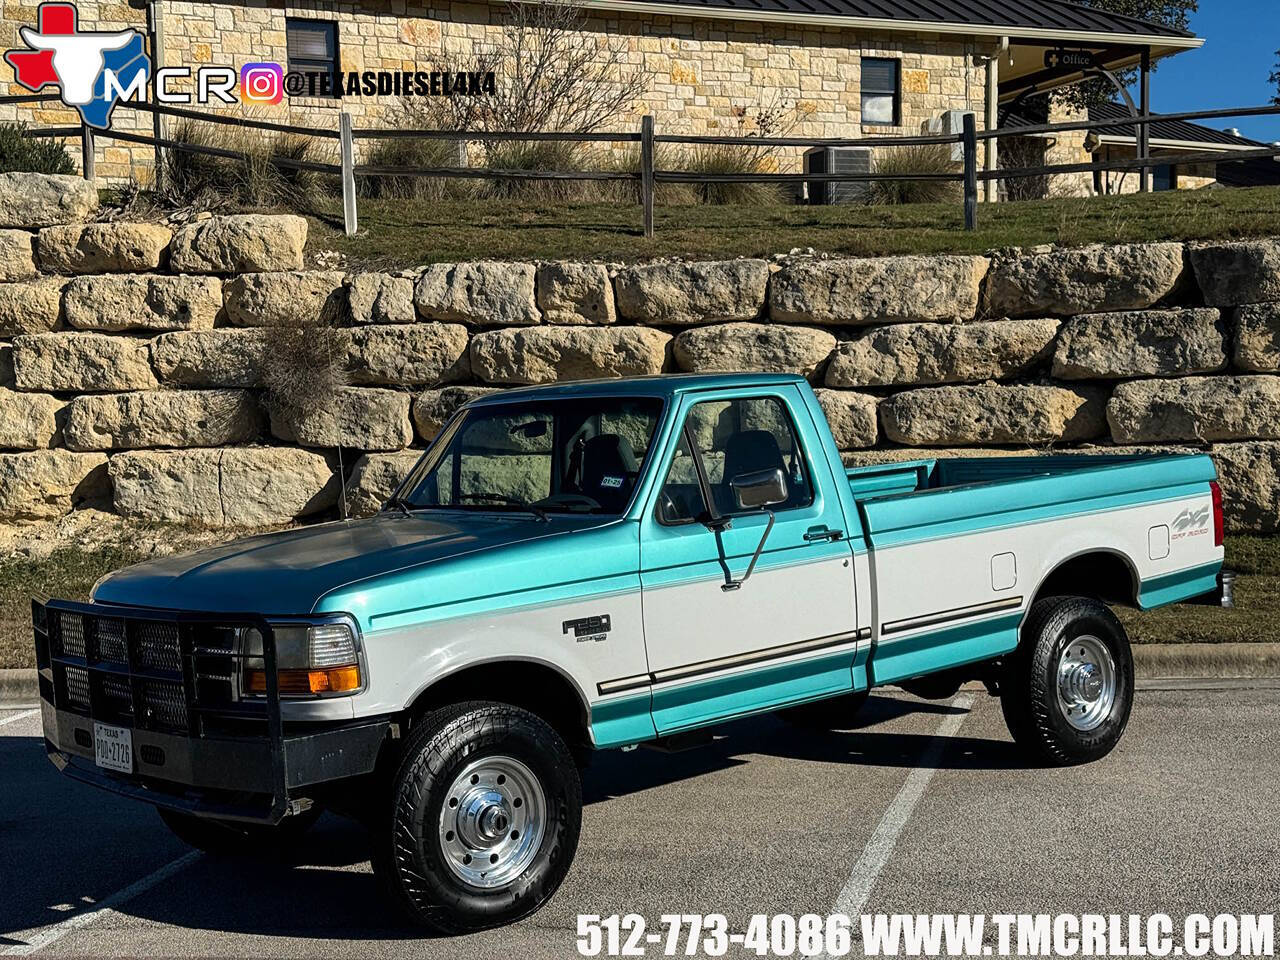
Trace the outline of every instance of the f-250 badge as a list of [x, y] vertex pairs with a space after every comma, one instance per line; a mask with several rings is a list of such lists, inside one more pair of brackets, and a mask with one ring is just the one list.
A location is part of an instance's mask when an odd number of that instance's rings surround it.
[[562, 625], [562, 634], [569, 634], [571, 630], [576, 639], [580, 643], [604, 641], [611, 629], [611, 616], [606, 614], [573, 620], [565, 620]]
[[1207, 506], [1193, 512], [1190, 508], [1184, 509], [1172, 522], [1171, 526], [1173, 533], [1171, 539], [1176, 541], [1188, 537], [1204, 535], [1208, 534], [1208, 527], [1211, 516], [1211, 508]]

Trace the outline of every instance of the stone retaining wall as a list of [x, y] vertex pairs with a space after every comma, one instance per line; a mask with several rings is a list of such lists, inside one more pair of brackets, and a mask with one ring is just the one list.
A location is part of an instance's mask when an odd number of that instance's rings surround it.
[[[90, 223], [97, 199], [78, 179], [12, 174], [0, 178], [0, 523], [49, 519], [85, 505], [107, 506], [123, 516], [224, 526], [254, 526], [335, 515], [341, 484], [336, 447], [342, 446], [349, 500], [356, 513], [374, 510], [457, 406], [477, 394], [507, 386], [592, 377], [739, 370], [801, 373], [813, 383], [848, 462], [1074, 450], [1202, 449], [1218, 459], [1233, 530], [1280, 531], [1280, 240], [1183, 246], [1178, 243], [865, 260], [800, 258], [612, 266], [593, 263], [458, 263], [392, 274], [305, 269], [306, 222], [299, 217], [247, 215], [206, 218], [175, 229], [154, 224]], [[301, 416], [267, 408], [260, 365], [269, 326], [319, 315], [337, 322], [349, 380], [328, 407]]]

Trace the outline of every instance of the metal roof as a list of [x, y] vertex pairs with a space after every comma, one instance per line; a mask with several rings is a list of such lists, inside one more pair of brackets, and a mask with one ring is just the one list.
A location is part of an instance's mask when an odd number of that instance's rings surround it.
[[[1181, 120], [1159, 120], [1151, 124], [1151, 140], [1225, 147], [1239, 149], [1254, 149], [1267, 146], [1266, 144], [1209, 127]], [[1095, 132], [1104, 138], [1126, 137], [1133, 138], [1134, 130], [1128, 107], [1116, 102], [1109, 102], [1089, 107], [1089, 121], [1099, 121], [1111, 119], [1126, 120], [1131, 122], [1113, 127], [1097, 128]]]
[[1225, 186], [1242, 187], [1269, 186], [1280, 185], [1280, 161], [1266, 158], [1242, 161], [1231, 161], [1229, 157], [1224, 161], [1219, 162], [1216, 169], [1216, 180]]
[[[1266, 147], [1267, 144], [1187, 121], [1158, 119], [1151, 123], [1151, 140], [1154, 145], [1174, 144], [1190, 147], [1220, 147], [1226, 150], [1245, 150]], [[1136, 139], [1134, 122], [1127, 106], [1114, 101], [1089, 106], [1087, 120], [1094, 122], [1115, 119], [1117, 125], [1093, 128], [1093, 132], [1106, 142], [1132, 142]], [[1007, 115], [1000, 126], [1007, 129], [1043, 124], [1047, 122], [1042, 109], [1037, 108], [1034, 114], [1029, 111]]]
[[687, 15], [733, 12], [746, 19], [799, 18], [843, 19], [891, 23], [899, 28], [938, 25], [953, 27], [1009, 28], [1021, 34], [1027, 31], [1043, 31], [1051, 36], [1064, 33], [1178, 40], [1195, 40], [1191, 32], [1062, 0], [677, 0], [589, 0], [589, 6], [642, 8], [659, 6], [666, 14], [677, 8]]

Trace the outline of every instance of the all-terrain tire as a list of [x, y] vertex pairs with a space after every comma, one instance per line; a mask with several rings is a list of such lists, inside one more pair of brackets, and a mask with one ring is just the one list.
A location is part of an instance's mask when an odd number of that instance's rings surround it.
[[802, 729], [822, 731], [838, 731], [854, 729], [858, 726], [857, 716], [865, 705], [870, 695], [870, 691], [861, 691], [778, 710], [777, 716], [787, 722]]
[[[1020, 646], [1005, 662], [999, 685], [1003, 713], [1009, 730], [1016, 742], [1038, 759], [1056, 767], [1092, 762], [1105, 756], [1117, 745], [1128, 723], [1134, 695], [1134, 670], [1130, 645], [1123, 626], [1108, 607], [1096, 600], [1079, 597], [1048, 597], [1035, 602], [1023, 626]], [[1088, 678], [1097, 676], [1102, 692], [1094, 699], [1064, 694], [1064, 688], [1073, 689], [1070, 681], [1063, 682], [1064, 667], [1080, 661], [1088, 668], [1079, 688], [1089, 687]], [[1093, 660], [1105, 661], [1090, 669]], [[1094, 711], [1086, 720], [1085, 710]]]
[[[512, 705], [473, 700], [443, 707], [423, 717], [413, 728], [391, 783], [390, 808], [374, 829], [372, 865], [388, 893], [411, 920], [439, 934], [458, 934], [511, 923], [535, 912], [551, 898], [567, 874], [577, 848], [581, 822], [581, 783], [572, 752], [558, 733], [538, 715]], [[456, 817], [457, 802], [467, 805], [466, 788], [468, 778], [458, 779], [467, 769], [485, 769], [485, 763], [521, 768], [537, 781], [544, 819], [536, 849], [518, 875], [496, 887], [480, 887], [459, 876], [459, 852], [473, 849], [462, 842], [462, 831], [443, 833]]]
[[217, 857], [248, 856], [279, 857], [288, 855], [299, 845], [303, 836], [320, 817], [322, 810], [316, 807], [287, 818], [277, 825], [251, 824], [198, 817], [180, 812], [158, 807], [157, 811], [161, 819], [174, 835], [188, 845]]

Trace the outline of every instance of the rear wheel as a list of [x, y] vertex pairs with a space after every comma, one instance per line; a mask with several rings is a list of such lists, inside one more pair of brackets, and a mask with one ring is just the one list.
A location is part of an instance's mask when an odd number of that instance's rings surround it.
[[858, 725], [857, 716], [865, 705], [870, 695], [870, 691], [860, 691], [780, 710], [777, 715], [786, 722], [805, 729], [830, 731], [854, 729]]
[[559, 734], [538, 716], [514, 706], [489, 702], [470, 702], [445, 707], [424, 717], [411, 735], [392, 783], [392, 804], [386, 821], [375, 831], [373, 867], [393, 897], [412, 919], [439, 933], [460, 933], [509, 923], [535, 912], [553, 895], [567, 873], [576, 850], [581, 822], [581, 786], [573, 755]]
[[239, 823], [234, 821], [203, 818], [163, 808], [157, 808], [158, 814], [167, 827], [184, 843], [216, 856], [234, 856], [257, 855], [273, 856], [285, 854], [298, 844], [305, 833], [315, 824], [322, 812], [317, 806], [300, 814], [288, 817], [277, 825]]
[[1122, 625], [1106, 605], [1091, 599], [1075, 597], [1052, 597], [1035, 602], [1024, 626], [1021, 646], [1005, 665], [999, 686], [1006, 723], [1017, 744], [1053, 765], [1072, 765], [1099, 759], [1115, 748], [1127, 725], [1133, 701], [1134, 673], [1129, 641]]

